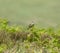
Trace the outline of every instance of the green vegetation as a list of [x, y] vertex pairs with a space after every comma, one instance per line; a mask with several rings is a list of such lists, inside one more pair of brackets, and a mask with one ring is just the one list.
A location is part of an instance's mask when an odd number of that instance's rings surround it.
[[14, 26], [16, 25], [11, 26], [9, 25], [9, 21], [6, 19], [4, 19], [0, 18], [0, 53], [8, 53], [6, 52], [10, 53], [14, 53], [12, 52], [17, 53], [44, 53], [42, 52], [51, 53], [59, 53], [60, 51], [60, 30], [57, 30], [52, 27], [46, 28], [37, 28], [35, 25], [31, 27], [27, 26], [29, 27], [24, 28], [20, 26]]
[[[48, 53], [60, 53], [60, 27], [59, 29], [60, 25], [60, 0], [0, 0], [0, 17], [3, 17], [1, 18], [0, 19], [0, 53], [45, 53], [43, 52]], [[27, 25], [31, 23], [33, 21], [36, 25], [35, 27], [35, 25], [31, 27], [27, 26]], [[12, 24], [16, 24], [19, 26], [14, 25]], [[7, 19], [4, 18], [6, 17]], [[24, 26], [21, 26], [22, 25]], [[53, 27], [50, 27], [51, 26]], [[43, 28], [44, 27], [46, 28]], [[57, 28], [54, 28], [55, 27]]]

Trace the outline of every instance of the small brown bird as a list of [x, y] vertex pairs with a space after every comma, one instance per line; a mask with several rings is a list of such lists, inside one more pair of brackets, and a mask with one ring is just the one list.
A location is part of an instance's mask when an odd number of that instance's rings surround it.
[[33, 27], [34, 27], [34, 25], [36, 24], [32, 23], [28, 25], [28, 29], [29, 29]]

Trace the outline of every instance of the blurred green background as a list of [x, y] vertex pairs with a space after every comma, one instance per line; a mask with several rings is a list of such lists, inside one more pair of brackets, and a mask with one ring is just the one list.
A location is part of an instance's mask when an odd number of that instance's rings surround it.
[[57, 27], [55, 26], [60, 25], [60, 0], [0, 0], [0, 17], [5, 18], [9, 18], [7, 19], [11, 21], [11, 23], [15, 24], [28, 25], [30, 23], [32, 23], [32, 21], [39, 26], [47, 27], [48, 26], [52, 26]]

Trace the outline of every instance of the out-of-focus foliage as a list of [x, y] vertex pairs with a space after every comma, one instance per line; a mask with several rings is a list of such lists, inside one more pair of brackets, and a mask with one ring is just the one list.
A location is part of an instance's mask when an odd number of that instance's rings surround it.
[[29, 53], [40, 53], [38, 52], [43, 53], [44, 51], [50, 53], [48, 52], [53, 53], [59, 53], [60, 51], [60, 30], [55, 31], [54, 28], [50, 27], [46, 29], [44, 28], [40, 28], [40, 29], [35, 26], [32, 27], [28, 29], [28, 28], [25, 29], [19, 26], [14, 26], [16, 25], [11, 26], [9, 25], [9, 21], [5, 19], [0, 18], [0, 53], [7, 52], [8, 51], [12, 51], [8, 53], [12, 53], [13, 50], [14, 52], [15, 53], [15, 52], [18, 53], [16, 52], [21, 53], [26, 53], [24, 52]]

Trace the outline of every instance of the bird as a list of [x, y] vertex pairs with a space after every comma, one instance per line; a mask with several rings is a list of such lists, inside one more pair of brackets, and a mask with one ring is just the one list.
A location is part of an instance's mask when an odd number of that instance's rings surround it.
[[35, 26], [35, 24], [33, 22], [29, 24], [28, 27], [29, 29]]

